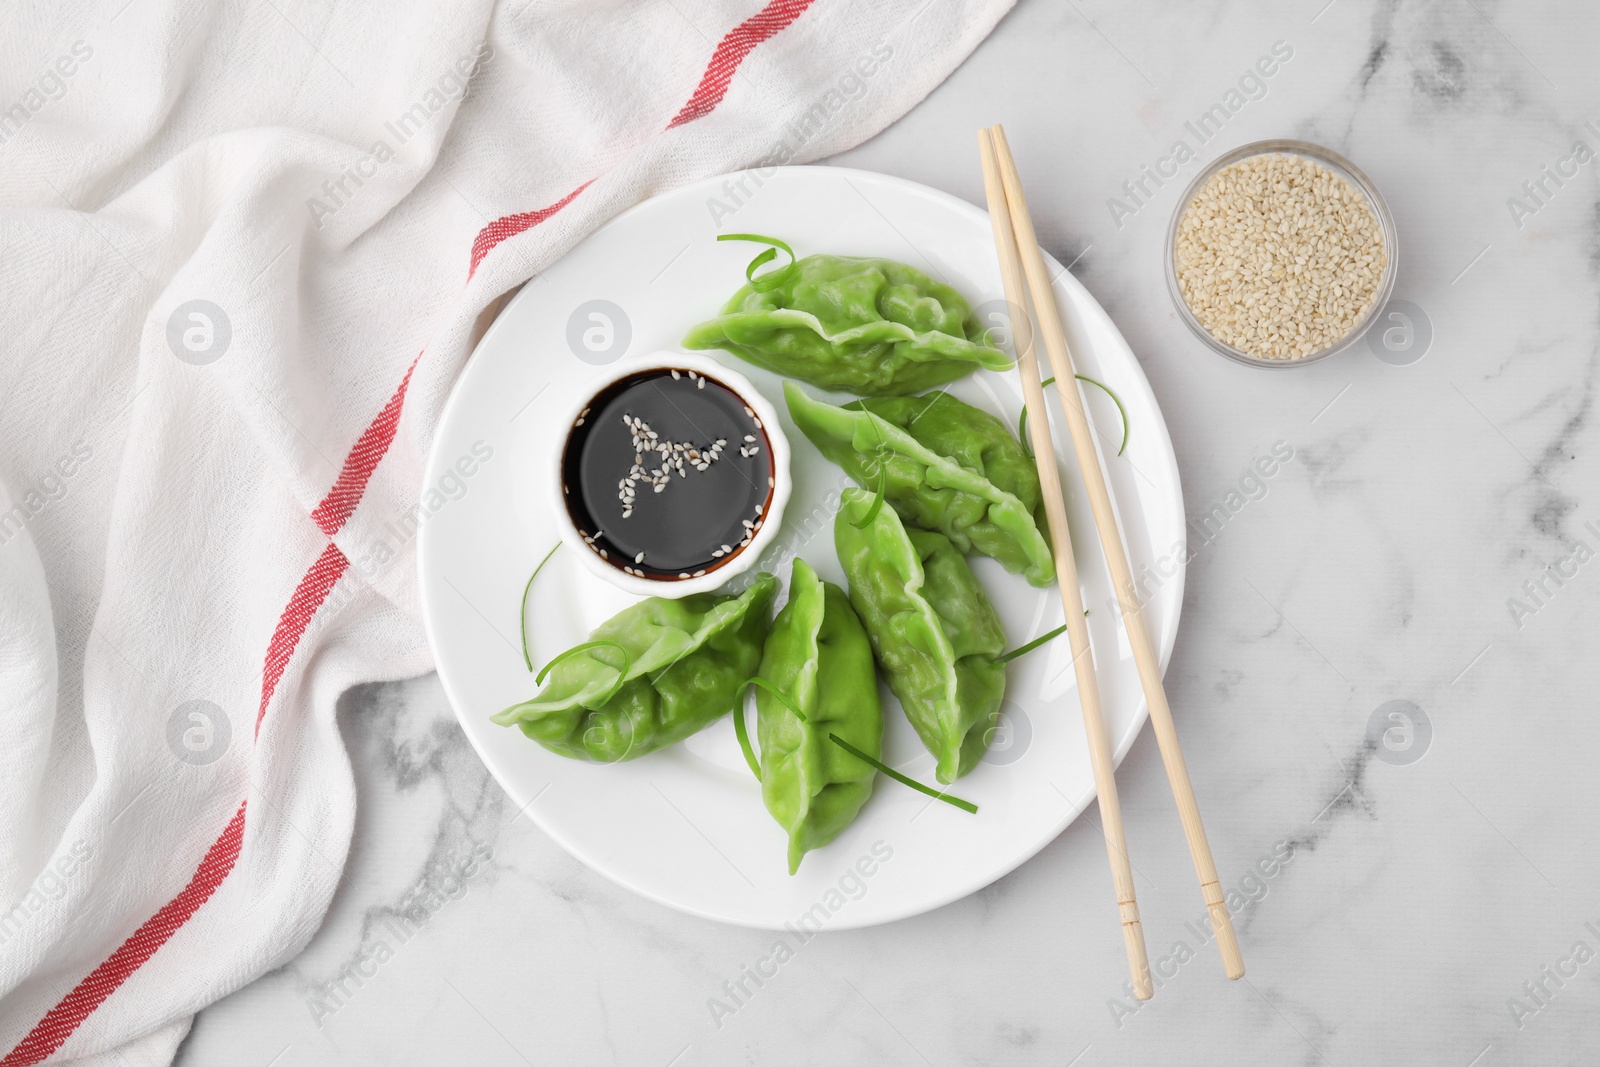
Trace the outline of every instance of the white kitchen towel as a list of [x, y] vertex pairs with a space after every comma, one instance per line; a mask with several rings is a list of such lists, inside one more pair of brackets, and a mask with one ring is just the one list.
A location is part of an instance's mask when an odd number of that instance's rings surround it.
[[342, 874], [356, 801], [334, 703], [349, 685], [428, 671], [413, 570], [422, 465], [442, 406], [490, 306], [617, 212], [659, 191], [721, 171], [825, 157], [874, 135], [934, 88], [992, 28], [1011, 0], [729, 0], [677, 2], [431, 0], [204, 2], [200, 0], [37, 0], [12, 5], [0, 48], [0, 1038], [3, 1067], [40, 1062], [167, 1064], [197, 1010], [295, 955], [316, 929]]

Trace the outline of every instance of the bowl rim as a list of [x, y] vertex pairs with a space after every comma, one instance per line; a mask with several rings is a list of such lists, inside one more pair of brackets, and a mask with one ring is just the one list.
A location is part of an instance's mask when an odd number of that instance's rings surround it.
[[[792, 487], [789, 444], [776, 409], [745, 375], [712, 358], [677, 350], [662, 350], [620, 360], [573, 389], [572, 400], [558, 414], [558, 440], [551, 451], [546, 474], [561, 542], [567, 545], [590, 573], [633, 595], [674, 599], [721, 588], [756, 564], [780, 529]], [[727, 562], [701, 576], [687, 579], [665, 580], [635, 577], [602, 559], [584, 540], [567, 507], [562, 488], [564, 460], [576, 421], [599, 394], [622, 379], [642, 372], [673, 369], [690, 370], [712, 377], [739, 396], [759, 418], [772, 453], [773, 484], [761, 525], [750, 542]]]
[[[1250, 142], [1225, 152], [1203, 168], [1184, 189], [1169, 220], [1164, 248], [1164, 272], [1169, 293], [1181, 320], [1211, 350], [1238, 363], [1256, 367], [1284, 369], [1315, 363], [1351, 347], [1363, 337], [1392, 297], [1398, 272], [1399, 248], [1397, 227], [1385, 200], [1373, 181], [1354, 163], [1325, 146], [1297, 139], [1278, 138]], [[1198, 320], [1179, 288], [1175, 260], [1176, 234], [1184, 212], [1203, 185], [1220, 170], [1247, 157], [1275, 154], [1301, 155], [1345, 176], [1366, 198], [1383, 234], [1387, 261], [1373, 303], [1347, 334], [1331, 345], [1302, 357], [1289, 359], [1270, 359], [1248, 354], [1215, 338]]]

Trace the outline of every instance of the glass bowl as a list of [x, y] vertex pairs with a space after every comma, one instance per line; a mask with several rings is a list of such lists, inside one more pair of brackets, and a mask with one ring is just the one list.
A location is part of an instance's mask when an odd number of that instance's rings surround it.
[[[1399, 255], [1397, 228], [1385, 201], [1371, 180], [1349, 160], [1326, 148], [1305, 141], [1278, 139], [1254, 142], [1235, 148], [1210, 163], [1185, 188], [1169, 224], [1165, 246], [1165, 271], [1169, 292], [1180, 318], [1208, 348], [1236, 362], [1256, 367], [1287, 368], [1314, 363], [1345, 349], [1359, 341], [1391, 297], [1398, 271]], [[1179, 289], [1174, 250], [1180, 221], [1191, 200], [1218, 171], [1248, 157], [1271, 154], [1301, 155], [1342, 176], [1365, 197], [1382, 231], [1387, 262], [1372, 305], [1352, 329], [1335, 343], [1301, 357], [1281, 359], [1264, 358], [1239, 350], [1215, 338], [1196, 317]]]

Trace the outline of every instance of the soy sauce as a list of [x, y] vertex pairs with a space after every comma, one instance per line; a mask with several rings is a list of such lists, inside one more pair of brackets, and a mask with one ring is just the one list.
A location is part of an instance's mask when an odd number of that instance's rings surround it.
[[636, 576], [659, 581], [685, 580], [719, 569], [748, 546], [770, 506], [775, 479], [771, 446], [759, 419], [739, 395], [712, 377], [684, 369], [658, 369], [623, 378], [598, 394], [571, 427], [562, 459], [563, 491], [569, 514], [591, 548], [612, 566]]

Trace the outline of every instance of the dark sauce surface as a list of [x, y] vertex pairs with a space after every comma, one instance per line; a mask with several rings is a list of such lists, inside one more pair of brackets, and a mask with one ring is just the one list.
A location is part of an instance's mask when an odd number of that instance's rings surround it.
[[[671, 581], [718, 569], [744, 550], [740, 543], [753, 535], [745, 520], [758, 529], [771, 502], [774, 468], [769, 439], [739, 396], [714, 378], [666, 369], [647, 371], [623, 379], [598, 394], [568, 436], [562, 460], [563, 495], [573, 522], [608, 563], [646, 578]], [[636, 418], [657, 435], [649, 444], [681, 444], [672, 454], [683, 459], [681, 472], [674, 461], [664, 472], [665, 486], [655, 491], [665, 459], [659, 451], [636, 451]], [[620, 484], [631, 479], [631, 502]]]

